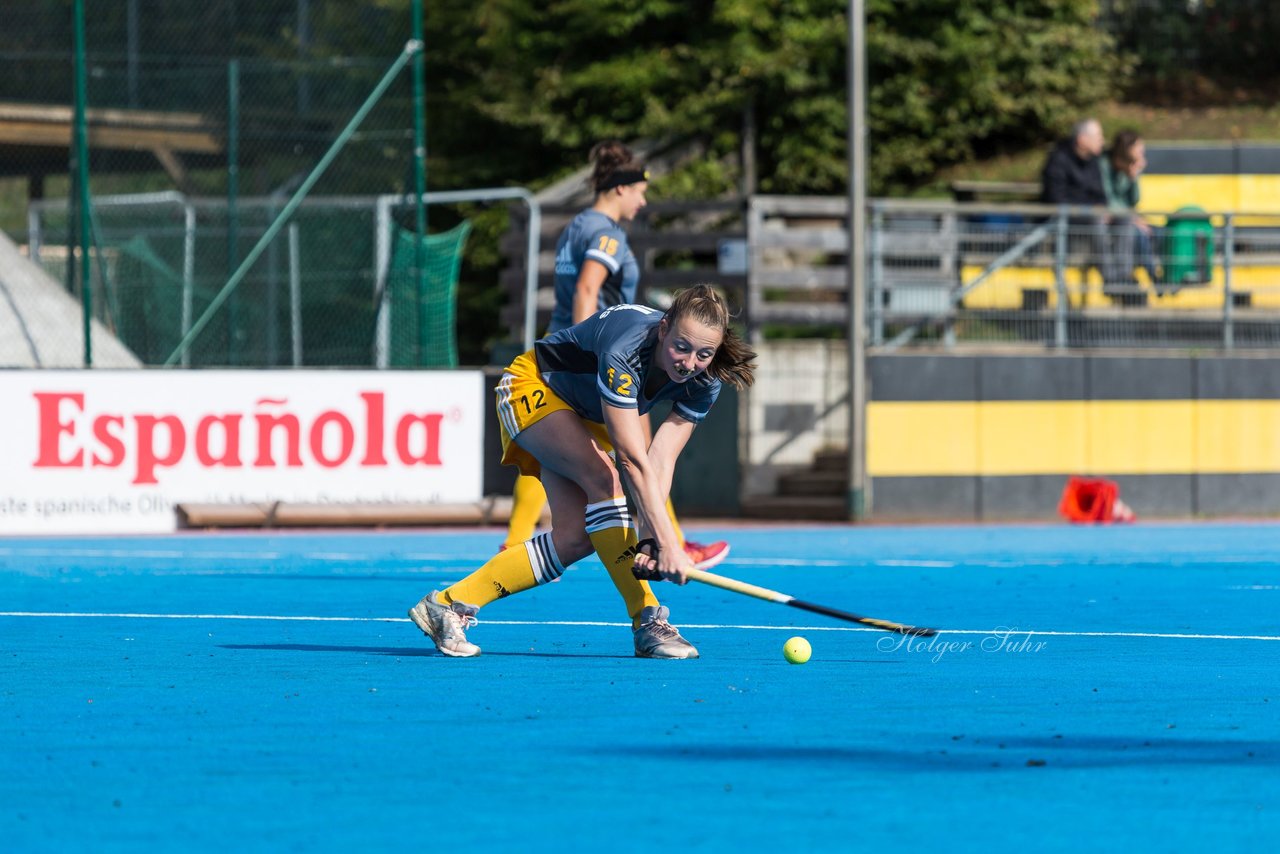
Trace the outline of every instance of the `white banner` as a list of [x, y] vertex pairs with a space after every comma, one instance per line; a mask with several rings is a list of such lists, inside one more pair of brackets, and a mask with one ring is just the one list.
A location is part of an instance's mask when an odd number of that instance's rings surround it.
[[483, 374], [473, 371], [29, 371], [0, 371], [0, 533], [141, 533], [174, 531], [176, 524], [175, 504], [264, 502], [393, 504], [474, 502], [482, 497], [484, 402]]

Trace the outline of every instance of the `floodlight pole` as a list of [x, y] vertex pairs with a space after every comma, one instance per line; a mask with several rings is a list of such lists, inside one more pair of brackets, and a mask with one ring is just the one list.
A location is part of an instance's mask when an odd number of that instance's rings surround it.
[[865, 327], [866, 293], [865, 289], [866, 193], [866, 98], [865, 11], [864, 0], [849, 0], [847, 14], [848, 32], [847, 107], [848, 203], [849, 251], [847, 262], [849, 402], [847, 516], [850, 521], [859, 521], [865, 518], [868, 509], [865, 464], [865, 410], [866, 404]]

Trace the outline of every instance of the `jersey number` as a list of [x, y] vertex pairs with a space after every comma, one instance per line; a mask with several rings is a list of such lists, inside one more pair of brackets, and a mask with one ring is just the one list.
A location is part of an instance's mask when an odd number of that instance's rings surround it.
[[616, 255], [618, 248], [618, 240], [615, 238], [611, 238], [606, 235], [602, 235], [599, 239], [599, 250], [611, 255]]
[[617, 393], [624, 396], [631, 396], [629, 391], [633, 381], [631, 375], [625, 373], [620, 375], [618, 384], [615, 386], [614, 380], [615, 376], [615, 369], [611, 367], [607, 371], [607, 377], [609, 386]]
[[526, 410], [526, 414], [531, 414], [532, 410], [543, 408], [546, 406], [544, 390], [536, 389], [533, 392], [534, 403], [530, 405], [529, 395], [523, 395], [520, 400]]

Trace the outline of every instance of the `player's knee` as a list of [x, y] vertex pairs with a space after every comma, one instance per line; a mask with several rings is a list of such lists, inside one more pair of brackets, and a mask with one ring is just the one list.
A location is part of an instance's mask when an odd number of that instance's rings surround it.
[[555, 528], [553, 535], [553, 540], [557, 553], [563, 565], [567, 566], [593, 553], [594, 548], [584, 528], [579, 525], [573, 528]]
[[590, 471], [582, 473], [576, 481], [586, 494], [589, 503], [594, 503], [612, 498], [622, 494], [621, 482], [617, 472], [612, 466], [602, 465], [593, 467]]

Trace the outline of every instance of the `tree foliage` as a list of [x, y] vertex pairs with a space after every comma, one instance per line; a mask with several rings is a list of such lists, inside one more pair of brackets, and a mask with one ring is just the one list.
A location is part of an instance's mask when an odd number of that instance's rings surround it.
[[[838, 192], [845, 184], [847, 4], [842, 0], [590, 0], [560, 0], [546, 4], [522, 0], [489, 0], [474, 8], [483, 67], [471, 90], [478, 110], [497, 125], [527, 133], [552, 149], [581, 156], [594, 140], [607, 136], [704, 140], [716, 154], [730, 155], [738, 146], [746, 108], [755, 109], [760, 188], [764, 192]], [[1121, 84], [1128, 67], [1094, 23], [1094, 0], [1018, 0], [869, 0], [867, 15], [870, 186], [875, 193], [904, 189], [925, 182], [939, 169], [989, 147], [1039, 140], [1073, 120]]]
[[1111, 38], [1093, 25], [1096, 3], [1091, 0], [1028, 0], [1002, 3], [977, 0], [870, 0], [868, 36], [872, 186], [882, 192], [923, 183], [941, 167], [968, 159], [986, 149], [1032, 143], [1080, 118], [1097, 101], [1121, 93], [1130, 64], [1115, 52]]
[[[537, 181], [583, 161], [592, 142], [605, 137], [701, 142], [715, 157], [678, 182], [682, 192], [710, 192], [730, 186], [746, 113], [755, 117], [759, 189], [766, 192], [840, 192], [845, 184], [847, 0], [424, 0], [429, 144], [436, 187]], [[1095, 101], [1122, 88], [1129, 68], [1097, 22], [1098, 0], [867, 0], [869, 189], [882, 194], [926, 183], [939, 168], [994, 147], [1040, 140], [1078, 117]], [[314, 80], [312, 102], [344, 118], [411, 34], [413, 0], [209, 0], [194, 14], [183, 0], [137, 0], [145, 71], [204, 112], [199, 85], [216, 108], [224, 100], [225, 76], [216, 63], [226, 57], [306, 63]], [[27, 51], [65, 49], [69, 36], [69, 0], [32, 0], [0, 37], [0, 46]], [[123, 3], [91, 16], [89, 44], [109, 73], [118, 65], [127, 39]], [[263, 65], [258, 79], [246, 77], [245, 98], [267, 90], [273, 103], [286, 103], [292, 81], [278, 80], [279, 97], [268, 83], [279, 67]], [[408, 85], [394, 88], [386, 116], [407, 114]], [[183, 63], [211, 67], [209, 80], [184, 77]], [[1224, 7], [1259, 9], [1258, 0], [1223, 0]], [[387, 167], [406, 151], [401, 144], [387, 146]], [[1114, 0], [1108, 10], [1117, 22], [1126, 4]], [[1271, 19], [1257, 11], [1230, 21]], [[111, 81], [94, 78], [95, 94]], [[342, 86], [342, 68], [354, 78]]]

